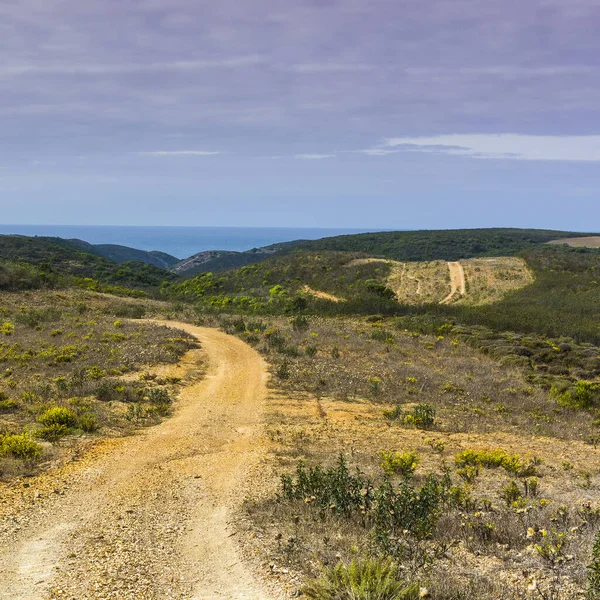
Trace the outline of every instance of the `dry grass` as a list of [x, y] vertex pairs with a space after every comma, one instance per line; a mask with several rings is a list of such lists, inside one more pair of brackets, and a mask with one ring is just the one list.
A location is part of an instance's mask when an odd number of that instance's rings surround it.
[[[273, 390], [267, 410], [267, 433], [275, 449], [265, 469], [271, 482], [270, 493], [247, 502], [247, 516], [254, 541], [251, 550], [262, 556], [275, 577], [295, 588], [303, 576], [317, 573], [320, 565], [380, 553], [366, 519], [357, 515], [345, 518], [332, 511], [323, 511], [309, 501], [276, 501], [277, 474], [293, 472], [300, 461], [331, 466], [342, 453], [350, 466], [358, 467], [376, 482], [383, 480], [380, 451], [416, 452], [421, 460], [412, 481], [419, 488], [429, 473], [449, 474], [459, 499], [444, 508], [431, 538], [419, 541], [408, 535], [398, 541], [407, 546], [401, 562], [409, 579], [426, 586], [434, 598], [488, 600], [526, 598], [580, 599], [592, 542], [600, 521], [600, 458], [596, 449], [584, 440], [594, 429], [585, 413], [564, 410], [543, 390], [530, 388], [520, 371], [503, 367], [491, 359], [452, 341], [396, 331], [388, 322], [313, 319], [306, 329], [290, 328], [282, 319], [270, 325], [286, 339], [277, 350], [256, 333], [250, 341], [262, 348], [273, 367]], [[521, 458], [518, 471], [500, 467], [461, 472], [454, 459], [461, 451], [498, 449]], [[396, 406], [408, 413], [416, 403], [426, 402], [437, 409], [433, 429], [426, 431], [384, 416], [384, 409]], [[503, 498], [507, 485], [514, 480], [523, 498], [510, 505]], [[553, 545], [564, 532], [566, 542], [556, 559], [551, 556]], [[534, 581], [541, 593], [533, 591]]]
[[[185, 352], [196, 345], [195, 340], [180, 332], [134, 320], [158, 308], [158, 304], [143, 303], [87, 292], [55, 291], [4, 294], [0, 306], [0, 323], [3, 333], [0, 340], [0, 436], [20, 435], [24, 431], [45, 449], [42, 461], [61, 453], [63, 448], [93, 434], [120, 435], [142, 425], [156, 422], [170, 411], [169, 405], [176, 390], [177, 378], [166, 374], [158, 376], [149, 372], [159, 366], [175, 364]], [[24, 461], [12, 455], [6, 446], [0, 459], [0, 477], [8, 477], [37, 469], [40, 461]]]
[[572, 247], [581, 247], [600, 248], [600, 236], [588, 236], [590, 237], [566, 238], [552, 241], [548, 242], [549, 244], [558, 245], [566, 244]]
[[345, 301], [345, 299], [339, 297], [329, 293], [317, 290], [315, 290], [309, 286], [307, 285], [302, 287], [302, 291], [317, 298], [331, 301], [336, 303]]
[[388, 283], [395, 293], [400, 303], [411, 304], [439, 303], [447, 296], [450, 289], [450, 278], [447, 263], [443, 261], [433, 261], [429, 262], [407, 262], [400, 266], [393, 267]]
[[[460, 264], [464, 270], [466, 282], [466, 296], [457, 295], [452, 301], [456, 303], [472, 305], [479, 305], [500, 301], [507, 293], [521, 288], [533, 282], [533, 275], [523, 259], [515, 257], [498, 257], [461, 260]], [[451, 289], [450, 274], [447, 261], [415, 262], [402, 262], [380, 259], [360, 259], [351, 262], [348, 266], [373, 262], [380, 262], [391, 265], [391, 271], [387, 283], [394, 291], [400, 303], [411, 304], [444, 303], [449, 300], [448, 296]]]
[[471, 305], [480, 305], [499, 301], [508, 293], [529, 285], [534, 279], [533, 273], [529, 270], [524, 260], [517, 257], [500, 257], [496, 258], [486, 258], [470, 259], [461, 261], [464, 270], [467, 287], [467, 292], [465, 296], [457, 301], [457, 303]]

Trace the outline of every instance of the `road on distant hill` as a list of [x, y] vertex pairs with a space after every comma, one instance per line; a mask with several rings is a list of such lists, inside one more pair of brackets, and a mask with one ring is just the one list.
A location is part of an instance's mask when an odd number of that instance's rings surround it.
[[267, 370], [264, 361], [254, 350], [240, 340], [213, 329], [166, 321], [161, 324], [185, 330], [200, 339], [202, 359], [209, 362], [206, 377], [182, 388], [173, 417], [130, 438], [106, 441], [107, 450], [84, 457], [57, 489], [41, 487], [24, 505], [20, 514], [0, 524], [0, 561], [2, 576], [0, 598], [8, 600], [73, 598], [82, 599], [233, 599], [262, 600], [270, 597], [240, 558], [231, 519], [243, 501], [250, 476], [254, 477], [265, 446], [258, 434], [266, 389]]
[[451, 291], [439, 304], [447, 304], [453, 301], [457, 293], [463, 298], [466, 294], [466, 283], [464, 271], [462, 265], [458, 262], [447, 262], [450, 274]]

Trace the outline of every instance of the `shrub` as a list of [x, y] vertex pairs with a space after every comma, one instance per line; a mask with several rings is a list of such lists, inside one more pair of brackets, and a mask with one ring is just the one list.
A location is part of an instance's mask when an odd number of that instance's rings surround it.
[[0, 324], [0, 334], [2, 334], [6, 336], [11, 336], [14, 332], [14, 325], [11, 321], [6, 321]]
[[26, 460], [35, 460], [41, 457], [43, 453], [43, 447], [30, 438], [29, 434], [23, 433], [12, 435], [0, 435], [0, 455], [10, 456]]
[[479, 474], [479, 466], [468, 465], [467, 466], [457, 469], [457, 473], [464, 481], [468, 483], [472, 483], [476, 479]]
[[313, 600], [417, 600], [419, 596], [419, 588], [416, 584], [408, 585], [400, 579], [397, 566], [390, 560], [379, 559], [353, 560], [349, 565], [340, 562], [335, 566], [323, 567], [320, 577], [307, 581], [302, 590], [304, 595]]
[[370, 479], [365, 476], [358, 470], [354, 476], [350, 473], [344, 458], [341, 454], [335, 467], [324, 469], [318, 465], [307, 469], [303, 463], [298, 464], [295, 481], [290, 475], [282, 475], [280, 499], [295, 500], [310, 500], [325, 508], [339, 512], [349, 513], [358, 510], [362, 507], [370, 507], [372, 500], [373, 485]]
[[56, 406], [47, 410], [37, 417], [37, 421], [43, 425], [48, 426], [58, 425], [66, 428], [75, 427], [78, 423], [78, 421], [76, 413], [70, 409], [63, 407]]
[[90, 380], [97, 380], [101, 379], [107, 375], [106, 371], [97, 366], [92, 366], [87, 369], [87, 378]]
[[89, 433], [93, 433], [99, 429], [99, 425], [97, 419], [92, 415], [87, 413], [79, 416], [79, 426], [84, 432]]
[[388, 451], [381, 451], [381, 467], [387, 475], [391, 475], [398, 474], [405, 478], [409, 478], [415, 471], [420, 461], [420, 459], [416, 453], [412, 451], [403, 453]]
[[592, 559], [587, 568], [588, 572], [588, 581], [587, 600], [600, 600], [600, 530], [595, 537], [592, 552]]
[[289, 362], [285, 358], [282, 363], [279, 364], [276, 370], [276, 376], [280, 379], [285, 380], [289, 378], [290, 376]]
[[114, 308], [111, 312], [115, 316], [120, 318], [139, 319], [143, 318], [146, 313], [146, 309], [142, 306], [135, 304], [131, 304], [123, 303]]
[[60, 320], [62, 314], [58, 310], [52, 307], [47, 307], [41, 309], [29, 308], [22, 311], [15, 316], [16, 321], [31, 328], [39, 327], [44, 322], [51, 322]]
[[292, 326], [293, 330], [297, 331], [301, 331], [306, 330], [309, 326], [309, 322], [306, 316], [302, 315], [297, 315], [289, 319]]
[[19, 406], [19, 404], [15, 401], [11, 399], [0, 399], [0, 413], [11, 412], [16, 410]]
[[431, 405], [422, 403], [424, 404], [419, 404], [413, 408], [413, 413], [405, 416], [405, 422], [409, 423], [420, 429], [429, 429], [433, 427], [435, 420], [435, 410]]
[[325, 470], [319, 465], [307, 469], [302, 462], [298, 465], [295, 478], [287, 474], [281, 477], [281, 490], [278, 500], [300, 500], [346, 518], [359, 515], [365, 524], [369, 523], [373, 529], [375, 542], [389, 555], [400, 555], [405, 548], [397, 539], [408, 533], [418, 538], [425, 538], [430, 536], [439, 516], [443, 503], [447, 501], [450, 482], [448, 475], [442, 478], [430, 474], [421, 488], [417, 490], [406, 478], [396, 488], [387, 477], [376, 490], [373, 481], [357, 469], [355, 474], [351, 474], [342, 455], [340, 455], [337, 465]]
[[55, 442], [69, 433], [69, 428], [62, 424], [56, 423], [52, 423], [37, 430], [34, 435], [39, 438], [51, 442]]
[[535, 466], [539, 459], [533, 458], [532, 460], [525, 462], [522, 457], [516, 454], [512, 455], [507, 453], [501, 449], [496, 449], [492, 450], [486, 449], [479, 450], [467, 449], [455, 455], [455, 463], [458, 468], [462, 469], [468, 466], [473, 467], [496, 468], [503, 467], [507, 472], [520, 477], [527, 477], [536, 475], [537, 472]]
[[153, 388], [148, 391], [148, 401], [154, 404], [163, 404], [170, 405], [172, 402], [169, 392], [163, 388]]
[[515, 481], [511, 481], [511, 482], [502, 488], [500, 492], [500, 496], [505, 502], [509, 506], [518, 501], [522, 498], [522, 493], [520, 488]]

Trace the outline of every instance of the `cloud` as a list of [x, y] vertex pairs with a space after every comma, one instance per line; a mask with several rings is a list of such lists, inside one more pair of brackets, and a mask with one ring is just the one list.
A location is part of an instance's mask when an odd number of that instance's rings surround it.
[[499, 159], [551, 161], [600, 161], [600, 135], [563, 136], [557, 135], [530, 135], [506, 133], [504, 134], [457, 134], [422, 137], [398, 137], [385, 140], [384, 148], [395, 148], [407, 151], [438, 153], [484, 159]]
[[294, 72], [302, 74], [336, 73], [364, 71], [373, 68], [363, 64], [325, 63], [319, 63], [297, 64], [293, 65], [288, 69]]
[[506, 78], [531, 77], [550, 77], [592, 74], [599, 71], [597, 67], [588, 65], [550, 65], [530, 66], [508, 65], [483, 65], [472, 67], [468, 66], [447, 68], [433, 67], [410, 67], [404, 70], [405, 74], [411, 76], [439, 77], [446, 76], [452, 77], [463, 76], [498, 76]]
[[369, 156], [384, 156], [392, 154], [395, 154], [399, 152], [399, 150], [392, 150], [381, 148], [368, 148], [370, 149], [365, 149], [353, 151], [350, 152], [365, 154]]
[[141, 152], [138, 154], [149, 156], [212, 156], [221, 154], [221, 151], [213, 151], [191, 150], [178, 150], [174, 151], [159, 151]]
[[308, 160], [318, 160], [323, 159], [334, 158], [336, 154], [298, 154], [294, 156], [294, 158]]
[[46, 74], [51, 75], [106, 75], [151, 72], [170, 71], [192, 71], [214, 69], [230, 69], [252, 67], [260, 65], [264, 60], [258, 55], [248, 55], [212, 60], [189, 60], [165, 62], [133, 63], [120, 64], [84, 63], [41, 63], [9, 65], [0, 66], [0, 75], [16, 76], [29, 74], [40, 75]]

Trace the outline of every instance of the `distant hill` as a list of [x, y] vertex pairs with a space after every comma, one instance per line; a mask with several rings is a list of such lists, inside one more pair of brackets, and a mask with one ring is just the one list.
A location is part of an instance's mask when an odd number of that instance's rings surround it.
[[119, 245], [105, 244], [93, 245], [94, 250], [101, 255], [115, 262], [120, 263], [134, 261], [153, 265], [166, 270], [178, 263], [181, 260], [164, 252], [156, 251], [145, 251]]
[[489, 228], [483, 229], [401, 231], [369, 233], [338, 236], [303, 242], [299, 248], [310, 251], [332, 251], [359, 252], [368, 255], [402, 261], [429, 261], [438, 260], [455, 261], [461, 259], [488, 256], [508, 256], [532, 249], [546, 243], [563, 238], [572, 238], [585, 236], [590, 234], [548, 230], [505, 228]]
[[279, 243], [242, 252], [219, 250], [204, 251], [185, 259], [170, 267], [171, 271], [180, 275], [188, 277], [202, 273], [219, 271], [238, 268], [251, 264], [256, 263], [277, 255], [284, 254], [297, 247], [301, 246], [306, 240], [295, 240], [295, 241]]
[[238, 268], [274, 257], [287, 255], [293, 250], [304, 250], [310, 252], [326, 251], [359, 253], [363, 255], [402, 261], [433, 261], [438, 260], [455, 261], [461, 259], [491, 256], [511, 256], [555, 240], [585, 236], [590, 234], [548, 230], [505, 228], [483, 229], [399, 231], [354, 234], [323, 238], [315, 240], [297, 240], [254, 249], [244, 252], [222, 251], [204, 251], [169, 267], [174, 272], [186, 278], [203, 273], [220, 271]]
[[25, 265], [32, 269], [34, 274], [43, 274], [43, 281], [49, 284], [58, 282], [62, 278], [68, 277], [82, 279], [91, 279], [104, 284], [151, 290], [158, 287], [165, 281], [175, 282], [179, 279], [177, 275], [149, 263], [128, 261], [119, 264], [101, 255], [94, 246], [82, 241], [48, 237], [29, 237], [18, 235], [0, 235], [0, 262], [1, 266], [14, 265]]
[[166, 253], [155, 251], [146, 251], [120, 245], [108, 244], [91, 244], [82, 240], [76, 239], [71, 239], [65, 240], [61, 238], [37, 238], [40, 239], [47, 239], [60, 240], [58, 243], [66, 247], [78, 248], [82, 251], [98, 255], [108, 259], [117, 263], [132, 262], [139, 262], [152, 265], [167, 270], [181, 260]]

